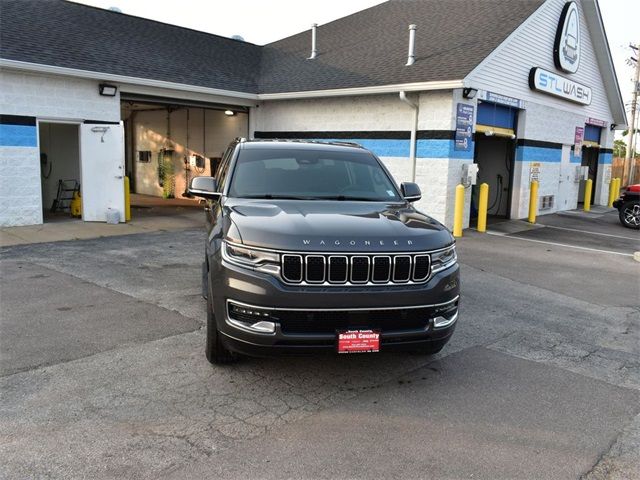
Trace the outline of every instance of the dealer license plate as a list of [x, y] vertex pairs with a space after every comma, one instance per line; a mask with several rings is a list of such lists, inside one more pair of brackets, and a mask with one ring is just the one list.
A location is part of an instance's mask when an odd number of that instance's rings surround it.
[[351, 330], [347, 331], [342, 331], [337, 333], [337, 347], [338, 353], [372, 353], [379, 352], [380, 348], [380, 332], [372, 330]]

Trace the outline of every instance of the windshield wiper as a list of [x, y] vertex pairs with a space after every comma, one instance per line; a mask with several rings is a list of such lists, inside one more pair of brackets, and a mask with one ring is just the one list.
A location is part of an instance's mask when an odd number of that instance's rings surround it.
[[307, 200], [314, 199], [314, 197], [297, 196], [289, 195], [281, 195], [266, 194], [262, 195], [254, 195], [240, 196], [236, 198], [251, 199], [276, 199]]
[[334, 196], [323, 196], [313, 197], [314, 199], [323, 200], [351, 201], [370, 201], [372, 202], [383, 201], [385, 200], [368, 197], [351, 196], [339, 195]]

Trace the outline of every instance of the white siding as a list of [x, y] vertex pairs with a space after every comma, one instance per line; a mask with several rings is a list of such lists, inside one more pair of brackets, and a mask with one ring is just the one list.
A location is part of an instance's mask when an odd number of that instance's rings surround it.
[[565, 0], [548, 0], [499, 47], [465, 78], [465, 84], [477, 88], [507, 95], [525, 100], [559, 108], [565, 111], [609, 121], [613, 121], [605, 89], [580, 0], [578, 2], [580, 13], [581, 56], [579, 70], [574, 74], [561, 73], [562, 75], [592, 88], [593, 95], [591, 106], [583, 106], [531, 90], [528, 83], [529, 72], [532, 67], [541, 67], [551, 71], [556, 71], [553, 59], [553, 49], [556, 29]]

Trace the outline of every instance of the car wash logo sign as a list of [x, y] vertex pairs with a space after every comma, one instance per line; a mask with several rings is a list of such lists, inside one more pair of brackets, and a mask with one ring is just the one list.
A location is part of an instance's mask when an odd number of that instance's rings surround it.
[[585, 105], [591, 105], [592, 93], [591, 88], [554, 73], [538, 67], [531, 68], [529, 79], [530, 88], [571, 101]]
[[[580, 62], [580, 26], [578, 5], [573, 0], [564, 5], [556, 32], [553, 54], [555, 67], [559, 70], [569, 73], [576, 73]], [[530, 70], [529, 79], [529, 85], [531, 89], [584, 105], [590, 105], [592, 98], [592, 89], [588, 87], [563, 76], [539, 67], [535, 67]]]
[[576, 73], [580, 62], [580, 32], [579, 11], [576, 3], [572, 1], [565, 4], [560, 19], [556, 33], [554, 47], [554, 61], [556, 68], [568, 73]]

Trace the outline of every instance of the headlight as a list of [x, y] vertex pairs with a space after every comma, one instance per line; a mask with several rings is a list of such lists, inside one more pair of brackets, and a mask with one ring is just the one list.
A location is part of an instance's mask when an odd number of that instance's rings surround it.
[[279, 273], [280, 254], [274, 252], [255, 249], [248, 247], [231, 244], [227, 242], [223, 242], [222, 251], [224, 259], [230, 263], [247, 268], [255, 269], [269, 273]]
[[455, 250], [455, 246], [451, 246], [445, 250], [431, 254], [432, 269], [432, 273], [436, 273], [440, 271], [444, 270], [454, 265], [457, 261], [457, 255]]

